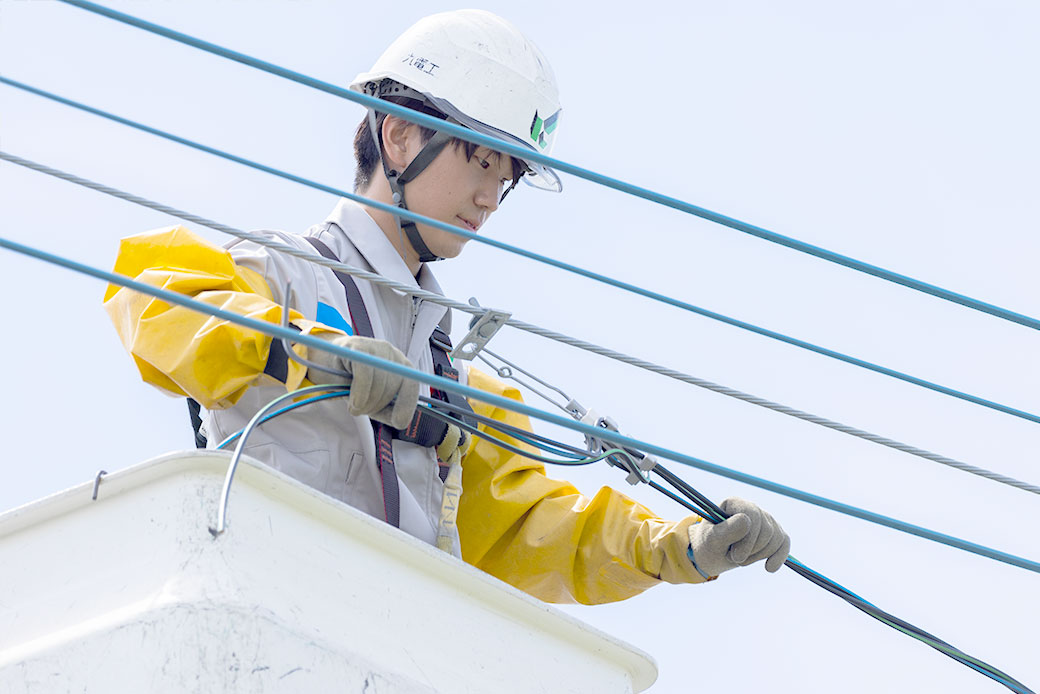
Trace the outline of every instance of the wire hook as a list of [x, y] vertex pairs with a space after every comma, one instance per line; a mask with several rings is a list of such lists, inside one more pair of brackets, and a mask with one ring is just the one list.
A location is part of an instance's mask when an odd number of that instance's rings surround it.
[[[348, 372], [328, 367], [299, 356], [294, 351], [291, 342], [285, 338], [281, 338], [284, 350], [288, 358], [308, 368], [338, 376], [348, 381], [352, 381], [352, 374]], [[284, 298], [281, 315], [281, 326], [288, 329], [290, 325], [288, 317], [290, 310], [290, 294], [292, 286], [292, 281], [288, 280], [285, 285]]]

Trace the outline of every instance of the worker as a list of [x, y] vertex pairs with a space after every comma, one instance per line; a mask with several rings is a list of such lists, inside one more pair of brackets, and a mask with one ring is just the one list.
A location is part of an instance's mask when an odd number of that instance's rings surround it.
[[[454, 424], [431, 425], [415, 402], [431, 388], [390, 372], [300, 344], [288, 345], [257, 331], [110, 285], [104, 306], [145, 381], [170, 394], [192, 398], [208, 411], [197, 437], [212, 447], [239, 430], [271, 399], [307, 384], [350, 383], [350, 396], [308, 404], [269, 421], [250, 435], [244, 452], [289, 476], [437, 546], [544, 601], [595, 604], [625, 599], [659, 583], [702, 583], [736, 567], [764, 560], [767, 571], [777, 572], [789, 552], [789, 538], [772, 516], [746, 500], [728, 498], [721, 506], [731, 517], [715, 526], [695, 516], [669, 522], [616, 491], [604, 487], [589, 499], [568, 483], [547, 478], [541, 464], [470, 435]], [[478, 370], [449, 360], [444, 346], [451, 328], [449, 312], [443, 306], [242, 240], [219, 248], [179, 226], [123, 239], [114, 271], [254, 319], [281, 323], [283, 302], [289, 306], [288, 324], [303, 335], [450, 378], [486, 392], [520, 401], [520, 393]], [[560, 129], [561, 109], [555, 77], [544, 55], [510, 23], [486, 11], [464, 10], [427, 16], [403, 33], [367, 72], [356, 77], [350, 89], [549, 155]], [[396, 116], [371, 110], [357, 128], [355, 191], [361, 195], [476, 233], [519, 181], [557, 192], [562, 185], [551, 168], [439, 133]], [[460, 255], [467, 238], [344, 199], [305, 235], [266, 230], [265, 237], [375, 273], [409, 287], [440, 293], [430, 264]], [[475, 414], [529, 430], [528, 417], [475, 400], [465, 403]], [[459, 403], [460, 397], [434, 390], [431, 395]], [[489, 429], [519, 447], [525, 444]]]

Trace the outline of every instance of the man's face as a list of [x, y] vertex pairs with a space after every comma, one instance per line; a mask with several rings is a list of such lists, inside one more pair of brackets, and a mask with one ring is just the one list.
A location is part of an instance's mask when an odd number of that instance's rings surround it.
[[[467, 160], [464, 148], [449, 144], [420, 175], [405, 186], [405, 196], [410, 210], [471, 232], [477, 232], [496, 209], [503, 191], [512, 181], [513, 170], [510, 156], [501, 155], [483, 146], [476, 149], [473, 156]], [[451, 258], [459, 254], [469, 239], [419, 223], [418, 228], [430, 251], [440, 257]]]

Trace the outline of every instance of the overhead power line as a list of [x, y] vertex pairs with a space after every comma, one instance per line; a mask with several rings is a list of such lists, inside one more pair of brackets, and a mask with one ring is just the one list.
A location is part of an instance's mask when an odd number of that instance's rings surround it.
[[[535, 461], [554, 465], [583, 466], [605, 461], [627, 473], [634, 473], [640, 469], [639, 464], [628, 451], [619, 448], [604, 450], [591, 458], [589, 450], [582, 449], [548, 438], [535, 435], [529, 431], [492, 418], [469, 412], [468, 416], [476, 419], [483, 429], [454, 418], [458, 414], [466, 414], [466, 408], [454, 406], [437, 399], [419, 396], [424, 413], [446, 423], [455, 425], [498, 448]], [[924, 644], [1003, 685], [1017, 694], [1035, 694], [1026, 685], [986, 662], [973, 657], [930, 633], [884, 610], [789, 555], [783, 563], [800, 576], [882, 623]], [[255, 427], [293, 410], [334, 397], [349, 396], [349, 387], [329, 385], [307, 388], [287, 393], [273, 400], [255, 414], [246, 427], [225, 439], [217, 448], [224, 448], [237, 440], [237, 445], [226, 475], [216, 527], [209, 530], [216, 535], [224, 531], [227, 503], [234, 473], [245, 445], [245, 439]], [[658, 462], [641, 481], [696, 514], [709, 523], [722, 523], [730, 516], [719, 506]], [[331, 389], [340, 391], [306, 398], [299, 397], [306, 391], [317, 393]], [[651, 479], [650, 474], [660, 477], [676, 491], [671, 491]], [[538, 450], [558, 457], [547, 457], [534, 450]], [[509, 441], [528, 444], [526, 449]]]
[[0, 237], [0, 248], [4, 248], [158, 298], [163, 301], [238, 324], [276, 338], [284, 339], [412, 379], [439, 389], [458, 393], [466, 397], [519, 413], [624, 447], [657, 455], [708, 472], [864, 520], [1034, 572], [1040, 573], [1040, 562], [1028, 559], [872, 512], [725, 467], [654, 444], [538, 409], [526, 404], [464, 385], [454, 381], [356, 351], [264, 321], [253, 319], [205, 304], [178, 293], [168, 291], [4, 238]]
[[[636, 195], [689, 213], [762, 238], [929, 294], [1036, 329], [1040, 327], [1040, 321], [903, 276], [605, 176], [591, 172], [549, 158], [532, 157], [526, 150], [522, 150], [520, 155], [530, 159], [536, 159], [563, 171], [571, 172], [604, 185]], [[927, 454], [922, 456], [975, 474], [1011, 484], [1040, 494], [1040, 488], [1003, 477], [1003, 476], [765, 400], [678, 372], [674, 371], [559, 334], [551, 339], [557, 339], [568, 344], [574, 344], [590, 351], [601, 354], [745, 401], [857, 436], [916, 455]], [[966, 655], [959, 650], [929, 634], [882, 611], [826, 578], [802, 565], [791, 557], [787, 563], [802, 575], [849, 601], [853, 605], [890, 626], [921, 640], [939, 651], [997, 681], [1012, 690], [1023, 693], [1031, 692], [1029, 688], [1000, 671], [983, 662]], [[786, 489], [792, 492], [786, 495], [1040, 573], [1040, 563], [1016, 557], [979, 545], [921, 528], [763, 480], [759, 481], [765, 484], [756, 485], [779, 493], [786, 493], [779, 489]], [[50, 262], [57, 262], [58, 265], [79, 271], [92, 270], [86, 273], [121, 285], [133, 287], [133, 283], [113, 279], [115, 277], [103, 278], [101, 274], [103, 271], [82, 266], [84, 269], [76, 268], [77, 263], [57, 256], [45, 257], [51, 255], [36, 249], [28, 248], [0, 238], [0, 246], [13, 249]], [[658, 452], [665, 457], [722, 475], [723, 473], [710, 470], [705, 465], [710, 466], [713, 464], [700, 461], [701, 465], [693, 465], [693, 462], [698, 460], [690, 457], [687, 461], [664, 452], [668, 449], [658, 449], [656, 446], [642, 444], [634, 439], [611, 436], [611, 432], [603, 432], [601, 429], [593, 428], [595, 435], [606, 440], [612, 441], [616, 438], [626, 442], [634, 442], [640, 445], [641, 448], [650, 452]], [[284, 244], [275, 244], [285, 246], [285, 248], [277, 248], [268, 240], [248, 232], [234, 230], [229, 227], [222, 228], [221, 230], [241, 238], [245, 238], [287, 253], [298, 250]], [[411, 370], [402, 367], [407, 377], [430, 383], [435, 382], [437, 386], [456, 391], [465, 390], [461, 387], [453, 388], [450, 383], [443, 383], [443, 380], [433, 377], [423, 378], [424, 375], [419, 372], [411, 373]], [[395, 371], [392, 364], [387, 363], [379, 364], [382, 360], [370, 358], [366, 360], [364, 357], [367, 355], [359, 355], [347, 349], [340, 349], [348, 354], [340, 354], [360, 362], [373, 362], [371, 365], [392, 371]], [[120, 14], [89, 2], [81, 2], [77, 0], [62, 0], [76, 6], [93, 11], [106, 10], [100, 13], [112, 16]], [[372, 275], [358, 268], [351, 268], [340, 264], [321, 263], [312, 254], [300, 254], [301, 255], [311, 255], [310, 261], [312, 258], [320, 264], [327, 265], [340, 271], [349, 272], [356, 276]], [[192, 310], [200, 310], [200, 308], [189, 305], [193, 301], [176, 301], [173, 296], [163, 296], [155, 291], [147, 291], [144, 287], [134, 287], [135, 290], [158, 296], [172, 303], [180, 304]], [[229, 320], [234, 320], [231, 316], [222, 316], [223, 311], [201, 306], [202, 312]], [[438, 302], [460, 310], [468, 311], [461, 303], [443, 299]], [[551, 332], [526, 323], [526, 326], [521, 328], [537, 334]], [[505, 404], [499, 405], [516, 411], [524, 411], [523, 408], [517, 408], [516, 403], [507, 400]], [[509, 151], [501, 142], [493, 139], [491, 143], [485, 143], [503, 151]], [[17, 158], [0, 153], [0, 158], [24, 165], [25, 160], [17, 161]], [[563, 422], [556, 422], [558, 425], [581, 431], [581, 428], [573, 426], [573, 422], [565, 420]], [[470, 396], [478, 399], [494, 402], [492, 398], [487, 397], [488, 394], [480, 393]], [[291, 339], [308, 345], [308, 339], [300, 339], [299, 335], [292, 335], [287, 336]], [[116, 196], [136, 203], [144, 199], [133, 200], [129, 193]], [[753, 332], [773, 337], [769, 332], [750, 326]], [[527, 413], [550, 422], [552, 419], [534, 412]], [[479, 141], [479, 138], [467, 137], [468, 133], [461, 133], [460, 138]], [[722, 317], [723, 322], [730, 322], [731, 325], [738, 325], [740, 322]], [[416, 292], [413, 289], [404, 288], [415, 296], [423, 294], [424, 292]], [[272, 335], [270, 330], [265, 330], [260, 326], [250, 326]], [[510, 321], [515, 327], [521, 327], [521, 321]], [[112, 194], [98, 185], [93, 189]], [[66, 178], [74, 183], [83, 181], [83, 179], [74, 180], [76, 177]], [[249, 319], [234, 322], [249, 325]], [[207, 224], [206, 221], [198, 222], [217, 229], [212, 223]], [[480, 313], [479, 309], [468, 310], [469, 313]], [[985, 405], [986, 401], [968, 400]], [[46, 167], [36, 169], [45, 173], [52, 172], [44, 170]], [[438, 129], [451, 131], [447, 128], [435, 126]], [[927, 382], [917, 383], [928, 388]], [[957, 397], [956, 392], [945, 393]], [[409, 118], [410, 114], [402, 116], [416, 121], [415, 118]], [[895, 377], [899, 378], [898, 372], [892, 373]], [[360, 98], [351, 99], [364, 103]], [[755, 484], [746, 479], [742, 480], [750, 484]], [[700, 314], [711, 317], [708, 312]], [[366, 277], [375, 283], [378, 280]], [[740, 479], [731, 475], [724, 476]], [[177, 214], [176, 211], [171, 211], [171, 214]], [[197, 217], [194, 221], [203, 220]], [[826, 354], [826, 350], [818, 353]], [[775, 485], [775, 489], [767, 485]], [[327, 348], [326, 345], [321, 345], [322, 348]], [[139, 204], [146, 204], [148, 200]], [[1028, 416], [1027, 420], [1035, 416]], [[432, 298], [427, 299], [432, 301], [436, 300]], [[797, 344], [797, 341], [788, 343]], [[160, 207], [152, 207], [158, 210]], [[452, 304], [460, 304], [458, 307]], [[1007, 412], [1015, 415], [1015, 412]], [[881, 522], [886, 519], [889, 522]], [[397, 284], [385, 282], [386, 284]], [[166, 210], [173, 210], [167, 207]], [[183, 216], [181, 213], [176, 216]], [[312, 344], [311, 347], [318, 347]], [[683, 455], [682, 458], [689, 458]], [[379, 102], [381, 107], [383, 102]], [[382, 109], [392, 111], [392, 109]], [[865, 366], [870, 369], [870, 365]], [[419, 221], [425, 221], [420, 218]], [[844, 507], [844, 510], [838, 507]], [[338, 350], [332, 349], [333, 352]]]
[[59, 0], [65, 3], [207, 52], [359, 104], [369, 109], [374, 108], [465, 140], [487, 146], [510, 155], [536, 162], [621, 192], [645, 199], [800, 252], [1022, 325], [1040, 330], [1040, 320], [820, 247], [766, 229], [707, 209], [540, 153], [500, 139], [479, 134], [472, 130], [366, 95], [351, 91], [342, 87], [171, 29], [85, 0]]
[[[1040, 487], [982, 468], [831, 420], [647, 361], [510, 317], [505, 323], [515, 328], [661, 375], [850, 435], [1039, 495]], [[40, 164], [0, 150], [0, 159], [136, 204], [216, 230], [301, 259], [453, 309], [480, 316], [482, 309], [438, 294], [393, 281], [378, 274], [326, 258], [255, 233], [245, 231]]]
[[414, 212], [368, 198], [238, 156], [108, 112], [0, 75], [0, 82], [34, 94], [113, 121], [311, 188], [343, 197], [373, 208], [418, 222], [552, 266], [663, 303], [775, 340], [946, 395], [1040, 424], [1040, 416], [932, 382], [718, 313], [660, 293], [650, 290], [485, 236], [479, 235]]

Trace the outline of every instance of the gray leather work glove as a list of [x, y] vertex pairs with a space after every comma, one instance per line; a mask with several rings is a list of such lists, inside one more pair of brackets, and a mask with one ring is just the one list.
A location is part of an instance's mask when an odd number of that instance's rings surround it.
[[[350, 414], [356, 416], [365, 415], [398, 429], [403, 429], [410, 423], [417, 405], [419, 389], [418, 382], [381, 369], [342, 358], [334, 354], [316, 349], [308, 349], [309, 360], [327, 368], [339, 370], [350, 374], [350, 378], [343, 378], [314, 368], [308, 369], [307, 378], [314, 384], [339, 384], [350, 385], [349, 406]], [[401, 351], [387, 341], [364, 337], [327, 333], [313, 335], [334, 344], [413, 368], [412, 364]]]
[[693, 524], [688, 528], [694, 565], [705, 577], [715, 577], [725, 571], [766, 559], [765, 569], [770, 572], [776, 572], [781, 568], [790, 551], [790, 538], [772, 516], [751, 502], [739, 498], [731, 497], [722, 502], [720, 508], [731, 516], [721, 523], [714, 525], [706, 521]]

